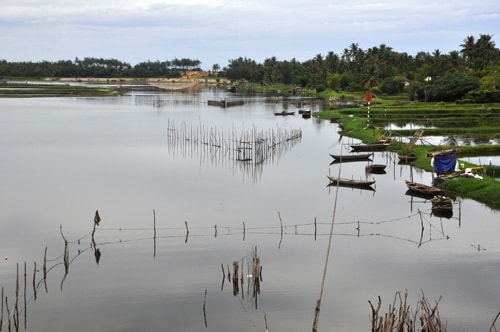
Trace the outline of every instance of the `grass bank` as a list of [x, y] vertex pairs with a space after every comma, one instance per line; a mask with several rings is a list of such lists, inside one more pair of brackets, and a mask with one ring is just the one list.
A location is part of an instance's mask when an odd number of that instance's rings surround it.
[[[325, 119], [333, 119], [340, 124], [342, 135], [357, 138], [366, 143], [371, 143], [382, 137], [392, 136], [393, 141], [388, 149], [400, 153], [408, 153], [408, 144], [402, 143], [399, 138], [412, 136], [417, 128], [424, 128], [424, 135], [442, 136], [458, 135], [486, 141], [500, 139], [500, 104], [478, 105], [460, 105], [448, 103], [419, 103], [398, 101], [397, 99], [387, 100], [376, 99], [374, 104], [362, 107], [338, 109], [332, 109], [314, 115], [320, 118]], [[461, 177], [456, 177], [439, 186], [453, 195], [473, 199], [484, 204], [493, 209], [500, 210], [500, 182], [482, 173], [483, 180]], [[414, 162], [415, 166], [428, 171], [432, 171], [430, 160], [426, 152], [449, 149], [457, 149], [457, 158], [480, 156], [500, 156], [500, 145], [496, 144], [472, 146], [430, 145], [415, 145], [410, 152], [420, 157]], [[474, 167], [479, 166], [461, 161], [467, 167]], [[401, 128], [388, 130], [389, 127]]]
[[120, 93], [117, 89], [109, 87], [92, 87], [64, 84], [42, 84], [25, 82], [27, 83], [9, 83], [0, 85], [0, 97], [9, 98], [49, 97], [66, 97], [101, 96], [110, 96], [119, 95]]

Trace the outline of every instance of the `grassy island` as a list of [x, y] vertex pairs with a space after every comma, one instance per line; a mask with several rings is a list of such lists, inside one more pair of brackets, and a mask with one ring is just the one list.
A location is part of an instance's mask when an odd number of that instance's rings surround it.
[[402, 101], [395, 99], [382, 100], [377, 99], [369, 105], [357, 107], [331, 109], [315, 115], [320, 118], [335, 121], [340, 124], [342, 135], [360, 139], [365, 143], [372, 143], [382, 137], [392, 137], [392, 142], [388, 149], [403, 154], [412, 153], [419, 157], [414, 163], [415, 166], [428, 171], [432, 171], [430, 159], [426, 154], [430, 151], [456, 149], [458, 161], [466, 167], [476, 168], [484, 179], [480, 180], [457, 176], [449, 181], [445, 181], [440, 187], [453, 195], [476, 200], [495, 210], [500, 210], [500, 181], [481, 172], [480, 165], [475, 165], [459, 160], [464, 157], [485, 156], [500, 156], [500, 145], [487, 143], [475, 146], [437, 145], [428, 144], [416, 145], [409, 150], [407, 143], [401, 142], [400, 138], [413, 136], [417, 129], [423, 129], [424, 133], [422, 139], [425, 143], [425, 136], [440, 136], [457, 135], [467, 138], [472, 138], [485, 142], [498, 140], [500, 136], [500, 104], [469, 104], [463, 105], [452, 103], [431, 103]]

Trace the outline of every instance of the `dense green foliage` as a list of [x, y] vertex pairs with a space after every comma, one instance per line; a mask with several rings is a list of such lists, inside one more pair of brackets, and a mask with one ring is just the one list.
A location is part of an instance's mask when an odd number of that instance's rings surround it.
[[[500, 50], [496, 47], [491, 35], [481, 34], [477, 39], [472, 36], [466, 37], [458, 50], [443, 54], [437, 49], [431, 54], [427, 52], [419, 52], [413, 56], [403, 52], [397, 52], [384, 44], [363, 50], [354, 42], [340, 54], [329, 52], [325, 56], [318, 54], [312, 59], [302, 62], [295, 59], [282, 61], [273, 56], [260, 63], [245, 57], [231, 59], [226, 67], [221, 68], [218, 64], [212, 65], [214, 73], [236, 82], [253, 82], [265, 87], [281, 84], [300, 86], [308, 91], [371, 91], [375, 93], [395, 94], [405, 91], [408, 99], [424, 101], [455, 101], [460, 99], [463, 103], [478, 100], [485, 102], [496, 101], [496, 94], [478, 93], [464, 97], [467, 93], [479, 89], [500, 90]], [[77, 78], [94, 77], [146, 77], [163, 77], [172, 78], [179, 77], [182, 71], [191, 70], [200, 70], [201, 61], [188, 59], [175, 59], [171, 61], [149, 61], [140, 63], [134, 66], [114, 59], [77, 58], [73, 61], [68, 60], [53, 62], [14, 62], [0, 61], [0, 78], [21, 77], [73, 77]]]
[[397, 52], [384, 44], [364, 50], [354, 43], [344, 50], [340, 55], [330, 51], [326, 56], [319, 54], [312, 59], [301, 63], [293, 59], [289, 61], [279, 61], [274, 57], [265, 60], [262, 65], [250, 59], [242, 58], [233, 59], [220, 73], [231, 80], [245, 80], [253, 82], [259, 82], [264, 85], [273, 85], [278, 82], [297, 85], [320, 92], [326, 89], [349, 92], [370, 90], [375, 93], [396, 94], [406, 90], [409, 100], [430, 101], [455, 101], [462, 98], [468, 92], [479, 88], [497, 90], [500, 86], [500, 52], [489, 35], [481, 35], [477, 40], [472, 36], [467, 37], [459, 50], [444, 54], [437, 50], [430, 54], [426, 52], [419, 52], [414, 56]]
[[8, 62], [5, 60], [0, 60], [0, 77], [20, 77], [24, 78], [37, 77], [73, 77], [77, 78], [94, 77], [100, 78], [117, 77], [139, 77], [143, 78], [152, 77], [180, 77], [181, 71], [190, 70], [198, 70], [201, 63], [199, 60], [183, 59], [174, 59], [171, 61], [153, 61], [141, 62], [134, 66], [124, 62], [114, 59], [90, 58], [78, 59], [77, 57], [74, 61], [68, 60], [63, 60], [55, 62], [41, 61], [43, 62]]

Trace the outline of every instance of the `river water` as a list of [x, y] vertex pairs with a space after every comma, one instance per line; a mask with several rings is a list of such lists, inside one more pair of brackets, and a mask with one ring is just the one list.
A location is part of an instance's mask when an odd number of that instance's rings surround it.
[[[408, 293], [408, 303], [414, 312], [422, 294], [432, 303], [440, 298], [439, 313], [450, 331], [487, 331], [500, 308], [500, 253], [498, 212], [472, 200], [457, 200], [451, 219], [432, 216], [430, 201], [406, 195], [405, 179], [430, 184], [433, 175], [398, 163], [393, 153], [376, 152], [373, 162], [387, 164], [386, 174], [365, 175], [366, 162], [332, 164], [330, 154], [347, 153], [354, 140], [338, 136], [336, 124], [316, 119], [302, 119], [295, 106], [282, 100], [272, 102], [261, 96], [241, 96], [214, 89], [200, 91], [157, 93], [136, 91], [121, 97], [0, 99], [0, 163], [1, 167], [0, 280], [4, 294], [3, 329], [16, 321], [16, 304], [20, 329], [31, 331], [266, 331], [299, 331], [312, 330], [316, 301], [322, 297], [318, 331], [370, 331], [371, 302], [376, 306], [379, 295], [382, 302], [380, 313], [386, 313], [397, 292]], [[272, 146], [266, 145], [259, 161], [235, 149], [259, 134], [279, 141], [300, 130], [302, 136]], [[375, 179], [374, 191], [328, 187], [327, 174], [359, 179]], [[206, 104], [208, 100], [242, 100], [245, 104], [224, 109]], [[250, 269], [256, 257], [260, 259], [261, 279]], [[233, 285], [233, 261], [239, 264], [237, 283]], [[274, 116], [285, 109], [296, 113], [290, 116]], [[94, 229], [95, 210], [102, 218]], [[332, 219], [334, 233], [328, 253]], [[314, 111], [321, 110], [322, 105], [308, 105]], [[20, 287], [16, 296], [16, 278]]]

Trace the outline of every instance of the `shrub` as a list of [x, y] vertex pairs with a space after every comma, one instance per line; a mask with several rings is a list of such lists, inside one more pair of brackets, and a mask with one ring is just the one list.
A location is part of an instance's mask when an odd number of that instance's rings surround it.
[[492, 89], [478, 89], [467, 92], [463, 98], [457, 101], [457, 103], [465, 104], [466, 103], [489, 103], [500, 102], [500, 90]]

